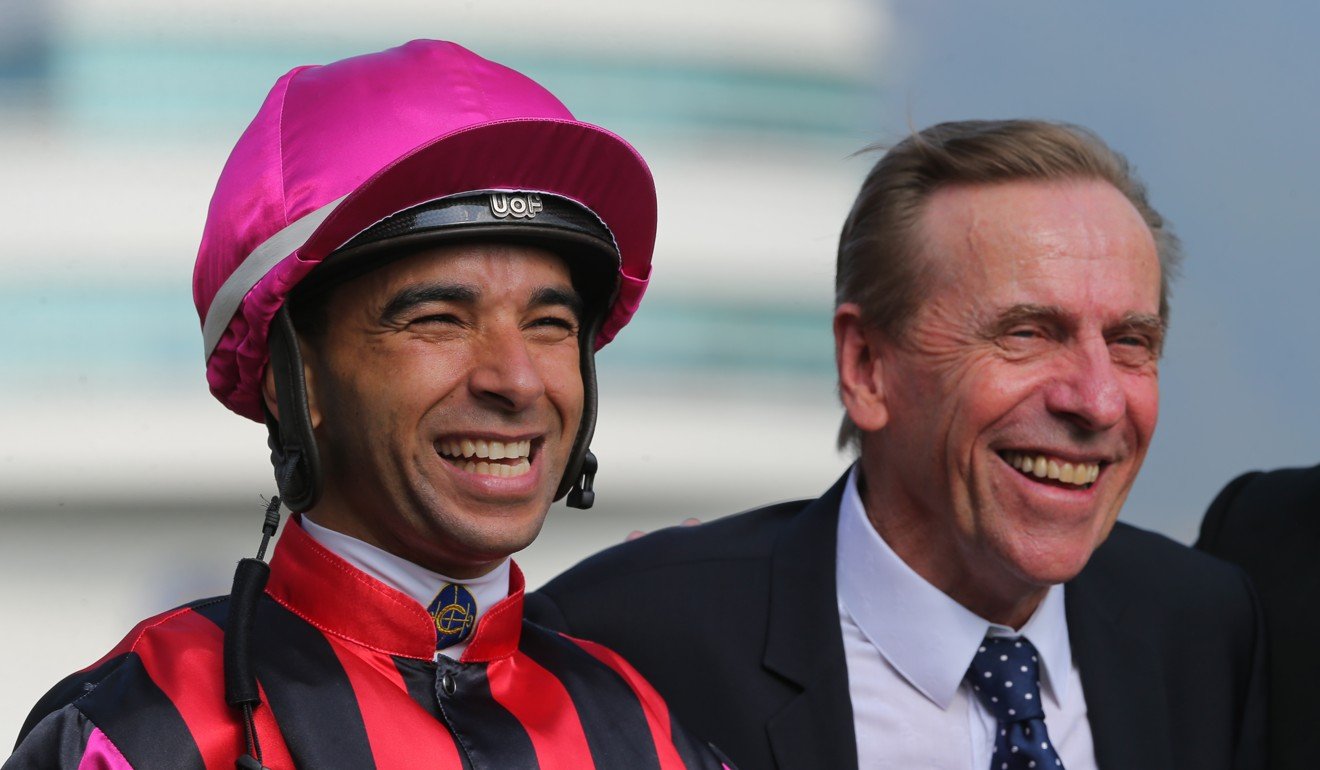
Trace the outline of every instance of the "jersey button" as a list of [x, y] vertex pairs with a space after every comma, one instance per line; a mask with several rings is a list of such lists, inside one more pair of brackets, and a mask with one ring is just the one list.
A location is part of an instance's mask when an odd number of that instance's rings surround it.
[[454, 677], [448, 672], [442, 673], [440, 685], [446, 696], [452, 696], [456, 690], [456, 683]]

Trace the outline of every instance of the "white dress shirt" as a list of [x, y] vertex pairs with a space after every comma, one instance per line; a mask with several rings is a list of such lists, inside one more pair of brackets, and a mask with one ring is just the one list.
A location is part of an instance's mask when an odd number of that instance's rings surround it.
[[[457, 580], [432, 571], [360, 540], [317, 524], [305, 515], [300, 518], [304, 529], [311, 538], [361, 571], [408, 596], [426, 608], [445, 585], [451, 583], [463, 585], [472, 593], [477, 605], [476, 624], [488, 608], [509, 595], [510, 562], [508, 558], [486, 575], [470, 580]], [[436, 652], [437, 658], [441, 655], [458, 660], [467, 646], [471, 636], [466, 640]]]
[[1066, 623], [1063, 586], [1055, 585], [1020, 631], [984, 620], [952, 599], [909, 568], [877, 533], [867, 517], [858, 492], [855, 466], [847, 482], [840, 510], [837, 547], [838, 602], [860, 768], [864, 770], [935, 768], [942, 770], [989, 770], [997, 728], [996, 718], [982, 706], [963, 679], [985, 635], [1025, 637], [1039, 650], [1043, 704], [1046, 728], [1066, 770], [1097, 770], [1080, 675], [1072, 658]]

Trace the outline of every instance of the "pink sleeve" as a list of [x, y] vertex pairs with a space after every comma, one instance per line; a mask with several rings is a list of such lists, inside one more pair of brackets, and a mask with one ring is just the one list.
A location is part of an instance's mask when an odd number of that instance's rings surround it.
[[85, 751], [78, 766], [77, 770], [132, 770], [132, 767], [110, 740], [100, 729], [96, 728], [89, 735]]

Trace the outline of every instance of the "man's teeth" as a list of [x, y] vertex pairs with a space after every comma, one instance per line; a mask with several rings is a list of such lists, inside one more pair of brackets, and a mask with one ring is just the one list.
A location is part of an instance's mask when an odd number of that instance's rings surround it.
[[1024, 473], [1033, 475], [1039, 478], [1047, 478], [1066, 483], [1082, 486], [1092, 483], [1098, 478], [1100, 468], [1098, 463], [1079, 463], [1075, 464], [1051, 459], [1043, 455], [1032, 455], [1016, 452], [1006, 452], [1002, 455], [1010, 465]]
[[440, 451], [444, 456], [454, 458], [477, 458], [494, 460], [507, 459], [527, 459], [530, 454], [531, 440], [511, 442], [491, 441], [479, 439], [457, 439], [441, 442]]
[[[443, 456], [457, 460], [467, 459], [467, 462], [458, 462], [459, 467], [469, 473], [502, 477], [511, 477], [523, 475], [530, 470], [530, 440], [507, 442], [479, 439], [456, 439], [442, 442], [440, 446], [440, 452]], [[483, 460], [493, 461], [504, 460], [512, 460], [516, 462], [488, 462]]]
[[507, 465], [499, 463], [479, 462], [469, 461], [462, 465], [463, 469], [467, 472], [482, 475], [489, 475], [501, 477], [513, 477], [522, 475], [530, 471], [530, 462], [524, 458], [512, 465]]

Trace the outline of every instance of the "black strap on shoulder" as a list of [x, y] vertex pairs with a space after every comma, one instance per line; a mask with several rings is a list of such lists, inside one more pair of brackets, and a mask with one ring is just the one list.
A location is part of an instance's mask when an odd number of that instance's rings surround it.
[[256, 558], [243, 558], [236, 569], [231, 591], [223, 645], [223, 658], [225, 682], [225, 695], [228, 705], [242, 712], [247, 752], [236, 760], [237, 770], [264, 770], [259, 740], [255, 727], [254, 710], [261, 705], [260, 691], [252, 665], [251, 644], [258, 603], [267, 583], [271, 568], [263, 559], [270, 540], [279, 526], [281, 498], [275, 495], [267, 506], [262, 528], [263, 536]]
[[257, 706], [261, 701], [255, 675], [251, 666], [250, 646], [258, 602], [268, 580], [269, 566], [262, 560], [244, 557], [239, 563], [235, 573], [230, 598], [224, 645], [225, 696], [230, 707]]

